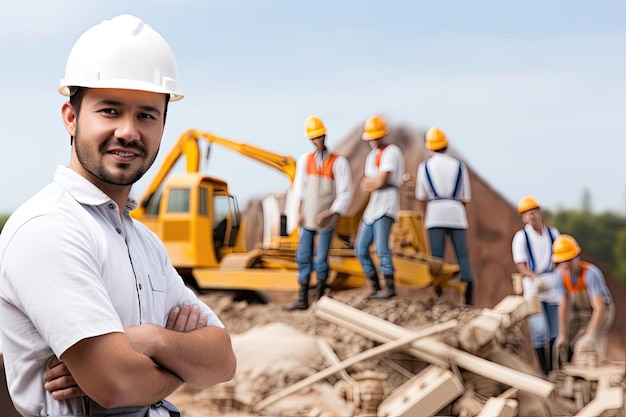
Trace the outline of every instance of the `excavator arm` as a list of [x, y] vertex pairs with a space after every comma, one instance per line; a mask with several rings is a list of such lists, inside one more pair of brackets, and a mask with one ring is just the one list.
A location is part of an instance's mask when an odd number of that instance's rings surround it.
[[203, 132], [193, 129], [189, 129], [180, 135], [178, 140], [167, 155], [163, 163], [139, 200], [139, 205], [137, 209], [137, 215], [144, 215], [146, 210], [152, 198], [159, 189], [167, 176], [180, 158], [184, 156], [186, 160], [186, 173], [198, 173], [200, 166], [200, 156], [199, 141], [204, 140], [211, 144], [217, 144], [283, 173], [288, 177], [291, 185], [294, 181], [296, 170], [296, 162], [293, 157], [274, 152], [249, 144], [239, 142], [218, 136], [208, 132]]

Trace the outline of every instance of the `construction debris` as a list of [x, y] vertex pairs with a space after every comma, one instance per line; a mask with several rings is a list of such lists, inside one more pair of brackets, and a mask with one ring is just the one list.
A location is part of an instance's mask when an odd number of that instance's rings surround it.
[[[233, 343], [240, 361], [237, 375], [230, 385], [230, 401], [226, 400], [224, 387], [193, 393], [204, 400], [204, 415], [316, 416], [320, 417], [341, 416], [462, 416], [466, 417], [543, 416], [626, 416], [624, 405], [624, 363], [593, 364], [591, 360], [566, 365], [544, 379], [524, 351], [523, 327], [527, 316], [537, 311], [536, 299], [519, 296], [506, 297], [492, 309], [479, 309], [457, 305], [455, 296], [424, 301], [400, 299], [378, 301], [350, 298], [336, 299], [324, 297], [308, 311], [283, 314], [278, 307], [221, 302], [218, 313], [230, 330], [245, 323], [251, 327], [233, 333]], [[258, 310], [270, 308], [271, 320], [264, 324]], [[182, 407], [186, 416], [195, 417], [194, 413]], [[174, 400], [181, 405], [180, 396]]]

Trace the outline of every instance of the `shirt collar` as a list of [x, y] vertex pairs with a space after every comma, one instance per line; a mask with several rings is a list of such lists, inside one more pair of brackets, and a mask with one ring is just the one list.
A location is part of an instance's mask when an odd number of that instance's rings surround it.
[[[75, 171], [66, 166], [59, 165], [56, 170], [54, 177], [54, 181], [64, 187], [73, 197], [77, 201], [83, 205], [98, 206], [112, 202], [111, 198], [103, 192], [97, 187]], [[137, 207], [137, 203], [134, 199], [129, 198], [125, 206], [125, 212], [131, 211]]]

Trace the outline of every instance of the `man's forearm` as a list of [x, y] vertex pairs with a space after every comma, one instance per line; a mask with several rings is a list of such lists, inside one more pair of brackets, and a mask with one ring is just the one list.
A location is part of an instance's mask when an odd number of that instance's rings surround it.
[[209, 326], [189, 332], [183, 333], [159, 328], [155, 338], [157, 342], [151, 357], [156, 363], [174, 373], [188, 384], [197, 388], [206, 388], [233, 378], [236, 367], [236, 359], [233, 352], [229, 334], [225, 329]]

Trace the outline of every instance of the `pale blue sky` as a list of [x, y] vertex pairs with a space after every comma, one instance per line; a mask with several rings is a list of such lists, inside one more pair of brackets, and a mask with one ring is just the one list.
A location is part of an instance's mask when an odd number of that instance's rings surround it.
[[[2, 83], [0, 212], [12, 210], [50, 181], [56, 165], [69, 162], [69, 141], [59, 117], [63, 97], [56, 92], [70, 48], [82, 32], [101, 21], [122, 13], [135, 14], [162, 34], [177, 55], [181, 88], [187, 97], [171, 105], [161, 153], [162, 157], [185, 129], [195, 128], [296, 156], [311, 148], [303, 136], [303, 120], [310, 114], [318, 114], [326, 122], [330, 147], [374, 113], [384, 114], [391, 125], [407, 124], [421, 130], [437, 124], [447, 133], [452, 147], [488, 184], [514, 204], [525, 194], [531, 194], [547, 209], [578, 207], [583, 187], [591, 191], [594, 210], [624, 213], [626, 182], [626, 128], [623, 114], [626, 108], [626, 1], [523, 1], [367, 0], [355, 1], [201, 0], [138, 1], [24, 0], [0, 3], [0, 79]], [[207, 172], [226, 179], [244, 207], [247, 199], [287, 188], [288, 180], [270, 169], [225, 150], [214, 148]], [[138, 196], [156, 170], [152, 169], [133, 191]]]

